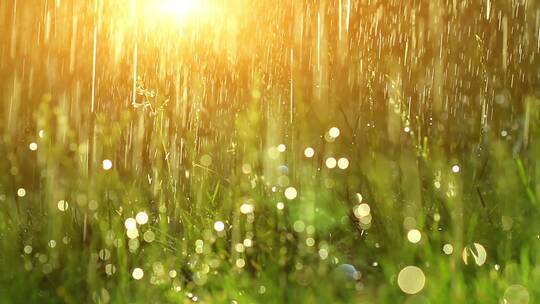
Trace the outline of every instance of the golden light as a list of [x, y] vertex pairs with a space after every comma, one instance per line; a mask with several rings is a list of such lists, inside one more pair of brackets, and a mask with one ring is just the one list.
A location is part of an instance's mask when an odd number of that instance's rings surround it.
[[219, 6], [219, 2], [212, 0], [140, 0], [136, 6], [134, 13], [134, 18], [138, 21], [137, 28], [146, 30], [152, 32], [158, 31], [162, 35], [164, 31], [170, 34], [178, 34], [177, 29], [182, 33], [187, 27], [193, 31], [200, 31], [202, 26], [210, 20], [214, 20], [216, 12], [220, 12]]
[[158, 9], [161, 14], [174, 17], [183, 17], [187, 15], [195, 13], [199, 9], [200, 1], [194, 0], [165, 0], [158, 4]]

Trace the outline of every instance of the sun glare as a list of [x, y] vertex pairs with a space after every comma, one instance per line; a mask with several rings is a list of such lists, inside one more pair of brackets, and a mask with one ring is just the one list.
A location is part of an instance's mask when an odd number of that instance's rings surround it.
[[163, 0], [159, 5], [159, 10], [161, 14], [169, 16], [178, 17], [182, 17], [193, 14], [198, 10], [199, 4], [199, 0]]

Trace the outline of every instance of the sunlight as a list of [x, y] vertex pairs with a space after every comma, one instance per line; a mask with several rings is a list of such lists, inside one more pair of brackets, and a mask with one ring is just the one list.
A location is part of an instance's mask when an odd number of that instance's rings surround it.
[[118, 302], [179, 303], [461, 303], [540, 304], [540, 228], [540, 182], [540, 0], [413, 1], [353, 0], [0, 0], [0, 263], [0, 303], [114, 303]]
[[159, 5], [158, 9], [160, 13], [167, 16], [177, 17], [181, 18], [193, 14], [200, 9], [200, 1], [196, 0], [163, 0]]
[[144, 0], [138, 7], [138, 16], [143, 19], [138, 19], [148, 24], [159, 27], [160, 33], [163, 29], [174, 30], [178, 25], [180, 29], [184, 29], [187, 26], [199, 25], [206, 20], [212, 19], [211, 17], [215, 10], [216, 5], [215, 1], [201, 0]]

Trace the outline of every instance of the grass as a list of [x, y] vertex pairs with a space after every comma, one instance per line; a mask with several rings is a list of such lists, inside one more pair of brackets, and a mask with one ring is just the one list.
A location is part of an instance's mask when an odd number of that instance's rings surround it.
[[[228, 8], [223, 27], [209, 27], [205, 20], [187, 26], [182, 37], [171, 27], [164, 31], [155, 19], [132, 22], [128, 12], [114, 10], [114, 4], [98, 2], [96, 12], [91, 4], [47, 4], [45, 11], [56, 15], [48, 36], [42, 32], [46, 22], [32, 22], [32, 16], [47, 16], [33, 5], [8, 1], [0, 6], [0, 54], [0, 267], [0, 303], [294, 303], [535, 303], [540, 300], [540, 197], [540, 100], [534, 88], [537, 56], [534, 46], [522, 45], [529, 62], [519, 61], [517, 44], [509, 44], [510, 60], [490, 46], [502, 36], [493, 24], [478, 18], [471, 32], [467, 27], [470, 12], [477, 8], [475, 3], [464, 5], [443, 26], [436, 21], [427, 30], [406, 16], [425, 9], [425, 4], [352, 4], [350, 20], [346, 18], [348, 8], [329, 3], [303, 5], [281, 2], [278, 6], [240, 1]], [[412, 296], [397, 278], [401, 270], [410, 265], [419, 267], [425, 276], [425, 286]], [[511, 28], [530, 25], [533, 5], [523, 12], [526, 18], [507, 13], [503, 4], [497, 7]], [[148, 222], [128, 230], [126, 221], [141, 212], [148, 214]], [[427, 45], [411, 45], [422, 31], [445, 39], [426, 38]], [[435, 5], [427, 16], [452, 16], [443, 6]], [[391, 41], [392, 30], [397, 28], [411, 44]], [[344, 272], [343, 264], [353, 265], [358, 272], [354, 280]], [[418, 244], [406, 237], [413, 228], [422, 234]], [[378, 9], [399, 19], [379, 20]], [[32, 48], [22, 43], [38, 37], [39, 45]], [[357, 209], [361, 202], [370, 205], [368, 214]], [[361, 9], [374, 13], [368, 18], [359, 18]], [[314, 157], [304, 156], [306, 147], [314, 148]], [[471, 36], [458, 46], [447, 42]], [[339, 137], [328, 134], [331, 127], [339, 128]], [[420, 278], [412, 276], [405, 283], [417, 284]], [[91, 61], [95, 43], [97, 66]], [[139, 267], [144, 275], [138, 281], [135, 277]], [[448, 26], [455, 26], [455, 32], [443, 31]]]

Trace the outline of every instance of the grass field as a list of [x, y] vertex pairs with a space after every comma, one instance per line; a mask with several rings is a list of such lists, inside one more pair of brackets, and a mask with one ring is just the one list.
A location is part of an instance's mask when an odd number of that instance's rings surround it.
[[0, 4], [0, 303], [512, 303], [538, 303], [540, 294], [540, 2], [531, 0], [446, 1], [310, 0], [303, 1], [195, 0], [37, 1], [3, 0]]

